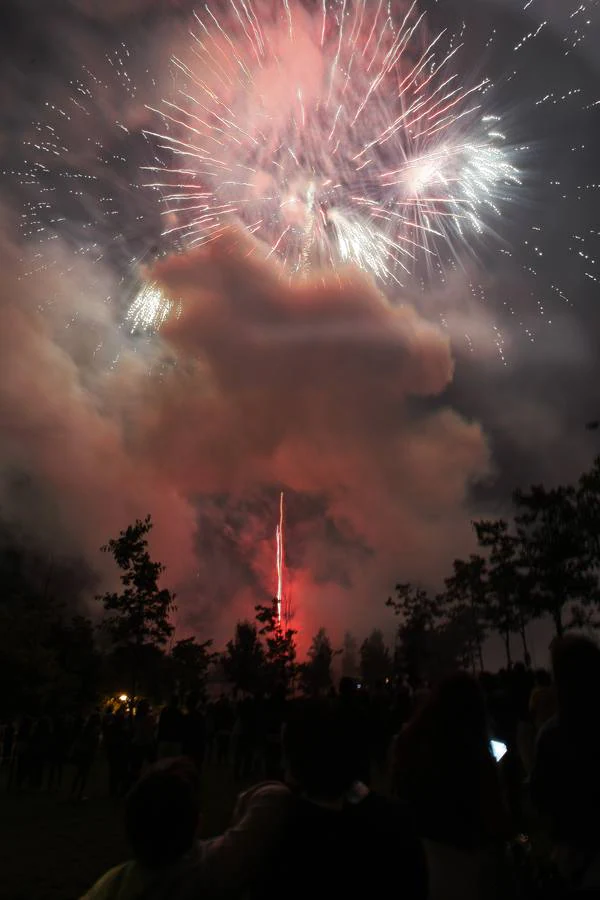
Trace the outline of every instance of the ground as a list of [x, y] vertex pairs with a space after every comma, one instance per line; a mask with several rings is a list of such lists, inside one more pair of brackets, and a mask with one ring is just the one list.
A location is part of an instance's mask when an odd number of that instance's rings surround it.
[[[0, 875], [0, 900], [77, 900], [93, 882], [109, 868], [127, 858], [127, 848], [122, 828], [122, 806], [110, 800], [107, 795], [107, 778], [104, 765], [100, 762], [96, 767], [87, 792], [88, 799], [80, 802], [70, 801], [68, 789], [45, 792], [24, 791], [19, 793], [6, 790], [5, 777], [1, 781], [0, 843], [2, 860]], [[209, 835], [220, 832], [228, 824], [236, 794], [232, 772], [211, 767], [203, 775], [203, 809], [202, 834]], [[72, 773], [67, 768], [65, 782], [68, 787]]]

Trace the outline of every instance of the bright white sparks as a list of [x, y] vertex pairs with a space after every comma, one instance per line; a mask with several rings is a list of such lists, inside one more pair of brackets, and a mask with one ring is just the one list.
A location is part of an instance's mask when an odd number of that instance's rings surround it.
[[148, 135], [159, 142], [160, 165], [148, 167], [150, 185], [163, 191], [169, 225], [164, 231], [191, 247], [212, 241], [234, 222], [241, 223], [295, 274], [321, 267], [352, 263], [381, 279], [398, 279], [435, 255], [457, 257], [474, 238], [492, 232], [490, 222], [501, 214], [502, 204], [520, 179], [495, 119], [481, 113], [486, 81], [465, 90], [451, 67], [458, 48], [442, 51], [444, 34], [427, 40], [424, 20], [414, 3], [398, 18], [384, 0], [324, 0], [313, 16], [300, 3], [255, 4], [250, 0], [231, 0], [221, 20], [206, 5], [203, 15], [196, 14], [188, 56], [173, 58], [179, 90], [155, 110], [163, 125]]
[[163, 323], [168, 319], [176, 304], [165, 296], [159, 286], [154, 283], [148, 283], [143, 286], [137, 294], [127, 313], [127, 321], [132, 333], [139, 330], [150, 331], [159, 330]]

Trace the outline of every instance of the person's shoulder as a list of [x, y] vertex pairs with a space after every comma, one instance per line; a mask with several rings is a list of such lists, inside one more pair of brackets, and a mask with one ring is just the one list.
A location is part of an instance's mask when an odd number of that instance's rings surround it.
[[265, 781], [257, 784], [238, 795], [234, 813], [234, 820], [238, 820], [250, 812], [257, 813], [262, 810], [281, 810], [284, 815], [289, 808], [289, 804], [292, 798], [292, 792], [283, 782], [275, 781]]
[[279, 781], [262, 781], [240, 794], [240, 799], [247, 801], [252, 799], [273, 797], [280, 798], [291, 796], [291, 792], [287, 785]]
[[383, 796], [375, 792], [369, 790], [364, 796], [356, 797], [347, 797], [344, 812], [344, 817], [352, 829], [357, 829], [366, 836], [373, 837], [393, 831], [395, 832], [402, 818], [395, 804]]
[[357, 803], [347, 806], [350, 819], [360, 826], [373, 836], [377, 835], [377, 841], [383, 836], [392, 836], [396, 843], [400, 838], [409, 844], [419, 843], [412, 818], [402, 804], [388, 798], [374, 791], [370, 791], [367, 795]]
[[372, 816], [395, 816], [398, 808], [397, 804], [380, 794], [374, 791], [369, 789], [361, 783], [356, 783], [347, 796], [348, 810], [364, 815]]
[[115, 891], [118, 885], [124, 880], [131, 865], [130, 861], [114, 867], [105, 873], [79, 900], [111, 900], [116, 895]]

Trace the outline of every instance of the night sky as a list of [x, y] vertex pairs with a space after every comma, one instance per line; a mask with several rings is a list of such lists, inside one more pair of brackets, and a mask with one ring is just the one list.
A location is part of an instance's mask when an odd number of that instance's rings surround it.
[[[274, 531], [280, 489], [287, 495], [288, 563], [302, 645], [324, 623], [338, 640], [346, 627], [361, 635], [390, 621], [382, 604], [398, 579], [437, 589], [455, 557], [474, 550], [470, 522], [474, 516], [507, 514], [512, 487], [576, 478], [597, 452], [597, 435], [584, 426], [600, 416], [599, 293], [600, 75], [594, 63], [600, 37], [600, 4], [584, 0], [520, 0], [430, 0], [425, 4], [432, 33], [447, 27], [464, 44], [454, 67], [467, 84], [489, 75], [495, 86], [485, 95], [513, 152], [521, 179], [489, 233], [446, 256], [433, 277], [419, 270], [385, 295], [358, 272], [288, 284], [273, 264], [248, 255], [248, 238], [226, 239], [196, 252], [164, 239], [160, 204], [139, 173], [150, 157], [145, 131], [156, 126], [152, 107], [173, 87], [170, 56], [182, 53], [194, 4], [183, 1], [7, 0], [0, 11], [2, 54], [0, 91], [0, 257], [2, 261], [0, 353], [0, 514], [16, 539], [34, 543], [45, 553], [83, 560], [103, 578], [110, 578], [97, 548], [136, 517], [151, 512], [156, 523], [153, 546], [178, 594], [178, 628], [224, 640], [235, 622], [273, 592]], [[157, 336], [130, 327], [126, 313], [144, 279], [155, 280], [179, 305]], [[227, 3], [210, 5], [223, 16]]]

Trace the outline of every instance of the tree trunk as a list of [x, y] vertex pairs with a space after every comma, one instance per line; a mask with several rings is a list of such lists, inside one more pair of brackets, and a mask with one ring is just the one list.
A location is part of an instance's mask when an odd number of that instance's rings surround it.
[[504, 639], [506, 656], [507, 660], [507, 667], [509, 670], [512, 668], [511, 645], [510, 635], [510, 631], [506, 630], [504, 634]]
[[531, 656], [528, 647], [526, 628], [525, 624], [522, 620], [519, 629], [523, 647], [523, 651], [525, 663], [528, 668], [531, 666]]
[[139, 667], [139, 644], [136, 642], [132, 647], [131, 665], [130, 700], [129, 714], [132, 719], [135, 703], [135, 699], [138, 689]]
[[[474, 601], [471, 599], [471, 610], [473, 630], [473, 634], [477, 651], [477, 656], [479, 663], [481, 673], [484, 669], [484, 668], [481, 638], [476, 607]], [[475, 665], [474, 670], [475, 672]]]
[[135, 643], [132, 648], [131, 692], [130, 715], [132, 718], [138, 686], [139, 671], [140, 665], [141, 648], [143, 643], [143, 636], [139, 630], [136, 635]]

